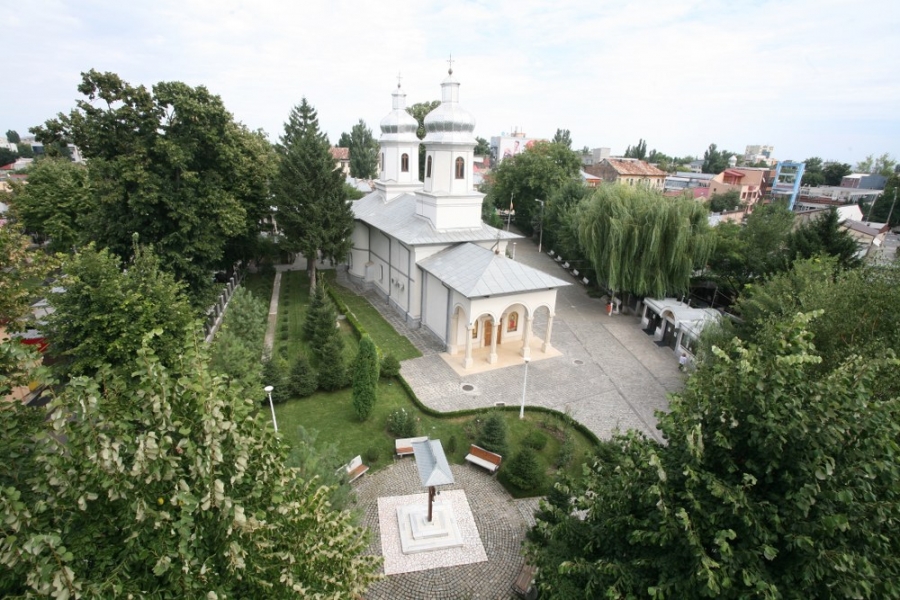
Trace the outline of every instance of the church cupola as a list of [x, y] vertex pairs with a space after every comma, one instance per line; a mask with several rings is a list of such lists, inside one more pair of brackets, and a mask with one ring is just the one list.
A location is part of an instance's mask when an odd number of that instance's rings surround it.
[[381, 120], [380, 127], [381, 164], [380, 179], [385, 185], [400, 184], [404, 187], [409, 184], [421, 185], [418, 179], [419, 171], [419, 140], [417, 136], [418, 122], [406, 110], [406, 96], [399, 83], [392, 95], [392, 111]]

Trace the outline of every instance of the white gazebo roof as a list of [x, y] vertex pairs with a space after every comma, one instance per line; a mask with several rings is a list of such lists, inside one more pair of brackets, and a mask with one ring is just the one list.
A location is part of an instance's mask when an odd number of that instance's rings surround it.
[[472, 298], [550, 289], [571, 285], [567, 282], [472, 243], [465, 243], [444, 250], [419, 262], [418, 265], [467, 298]]
[[423, 486], [428, 487], [433, 486], [453, 484], [454, 478], [442, 447], [440, 440], [427, 440], [412, 443], [416, 464], [420, 477]]

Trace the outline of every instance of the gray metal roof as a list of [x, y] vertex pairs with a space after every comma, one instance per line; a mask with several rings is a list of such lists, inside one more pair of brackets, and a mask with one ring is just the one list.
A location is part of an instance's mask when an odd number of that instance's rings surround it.
[[444, 250], [419, 262], [419, 266], [468, 298], [515, 293], [555, 288], [570, 285], [569, 283], [482, 247], [469, 243], [465, 243]]
[[423, 486], [428, 487], [433, 486], [453, 484], [454, 478], [439, 439], [412, 443], [416, 464], [420, 477]]
[[385, 204], [383, 193], [376, 191], [354, 202], [352, 206], [356, 218], [383, 231], [393, 237], [408, 245], [446, 244], [468, 242], [517, 239], [522, 236], [494, 228], [482, 223], [475, 228], [442, 231], [434, 228], [429, 220], [416, 215], [416, 197], [412, 194], [403, 194]]

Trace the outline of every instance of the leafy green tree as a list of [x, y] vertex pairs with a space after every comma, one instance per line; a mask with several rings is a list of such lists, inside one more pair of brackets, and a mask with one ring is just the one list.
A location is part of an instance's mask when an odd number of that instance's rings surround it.
[[555, 144], [560, 144], [571, 150], [572, 146], [571, 134], [569, 129], [562, 129], [558, 128], [551, 142]]
[[306, 481], [312, 481], [314, 477], [318, 483], [329, 488], [329, 503], [333, 509], [342, 510], [349, 508], [353, 497], [351, 488], [343, 474], [340, 468], [347, 460], [342, 455], [338, 443], [334, 441], [319, 441], [319, 433], [315, 430], [307, 430], [298, 424], [296, 431], [296, 438], [299, 442], [291, 445], [291, 450], [286, 462], [287, 466], [295, 468], [300, 477]]
[[17, 144], [21, 142], [21, 138], [17, 131], [13, 130], [6, 130], [6, 138], [9, 143], [13, 144]]
[[718, 213], [732, 211], [740, 205], [740, 193], [736, 190], [732, 189], [722, 193], [715, 194], [709, 198], [709, 209], [711, 212]]
[[310, 396], [315, 392], [318, 386], [317, 376], [308, 359], [305, 355], [300, 354], [295, 359], [290, 372], [288, 389], [291, 396], [301, 398]]
[[521, 230], [530, 235], [534, 230], [535, 220], [540, 212], [540, 205], [536, 200], [547, 200], [568, 180], [578, 176], [581, 166], [579, 155], [563, 145], [537, 141], [532, 147], [517, 155], [503, 161], [493, 169], [493, 184], [489, 192], [488, 200], [493, 206], [506, 209], [512, 202], [515, 212], [515, 223]]
[[11, 199], [12, 206], [27, 231], [49, 240], [49, 250], [55, 252], [71, 250], [86, 240], [88, 233], [85, 221], [92, 212], [94, 203], [87, 168], [62, 158], [46, 158], [29, 165], [27, 183], [14, 183]]
[[134, 257], [124, 266], [118, 258], [107, 250], [98, 250], [91, 244], [64, 262], [63, 292], [52, 294], [48, 300], [55, 311], [48, 317], [46, 328], [52, 354], [63, 359], [53, 367], [60, 373], [69, 375], [92, 374], [104, 363], [119, 367], [132, 363], [146, 336], [152, 335], [147, 344], [166, 366], [178, 361], [182, 342], [194, 323], [193, 313], [183, 293], [183, 286], [161, 269], [160, 260], [151, 248], [134, 243]]
[[634, 147], [628, 146], [624, 155], [625, 158], [634, 158], [642, 160], [646, 157], [647, 153], [647, 146], [646, 142], [642, 137]]
[[852, 173], [851, 165], [844, 163], [827, 163], [823, 169], [824, 180], [825, 186], [839, 186], [843, 177]]
[[604, 185], [597, 189], [588, 200], [581, 203], [577, 215], [578, 236], [580, 245], [589, 258], [598, 276], [613, 292], [622, 291], [644, 296], [662, 297], [668, 294], [683, 293], [688, 290], [691, 276], [696, 269], [704, 265], [714, 248], [715, 238], [707, 222], [708, 212], [705, 206], [689, 199], [670, 199], [644, 186]]
[[268, 306], [266, 302], [256, 297], [244, 287], [239, 287], [234, 293], [230, 301], [222, 324], [210, 348], [210, 369], [217, 374], [227, 376], [243, 385], [246, 390], [257, 392], [264, 387], [260, 359], [263, 352], [263, 342], [267, 324]]
[[352, 402], [358, 418], [362, 421], [366, 420], [371, 413], [377, 398], [377, 387], [379, 376], [379, 364], [376, 346], [369, 335], [364, 334], [360, 340], [358, 352], [353, 365], [352, 386]]
[[42, 414], [13, 402], [0, 407], [4, 432], [13, 436], [0, 442], [0, 501], [5, 519], [0, 544], [0, 559], [5, 569], [0, 585], [5, 596], [120, 598], [134, 597], [233, 598], [359, 597], [377, 576], [378, 558], [364, 553], [368, 543], [366, 531], [353, 525], [351, 513], [335, 511], [328, 503], [332, 489], [286, 465], [288, 446], [253, 416], [259, 403], [210, 373], [192, 346], [174, 348], [182, 358], [176, 370], [165, 367], [147, 346], [139, 350], [127, 373], [103, 367], [96, 379], [74, 378]]
[[289, 374], [289, 368], [285, 359], [280, 356], [276, 355], [264, 361], [262, 367], [262, 381], [265, 386], [273, 386], [271, 394], [273, 404], [280, 404], [288, 401], [291, 397], [291, 388]]
[[731, 223], [721, 223], [714, 228], [715, 247], [706, 264], [708, 268], [706, 275], [716, 282], [720, 292], [733, 302], [745, 287], [785, 268], [787, 263], [785, 250], [788, 236], [793, 228], [794, 216], [782, 202], [757, 206], [747, 219], [744, 226]]
[[481, 428], [476, 443], [477, 445], [489, 451], [502, 455], [508, 455], [508, 436], [506, 422], [500, 414], [496, 413], [492, 413], [487, 418]]
[[824, 165], [823, 160], [819, 157], [811, 157], [804, 160], [805, 168], [801, 183], [804, 186], [809, 186], [813, 187], [823, 185], [825, 181], [825, 176], [823, 171]]
[[343, 193], [344, 177], [339, 169], [335, 169], [327, 137], [319, 128], [317, 113], [304, 97], [299, 105], [295, 106], [290, 113], [278, 150], [280, 157], [279, 169], [273, 183], [278, 223], [285, 236], [284, 245], [287, 250], [300, 252], [306, 257], [311, 296], [316, 288], [316, 264], [320, 257], [336, 263], [343, 260], [349, 251], [354, 220], [352, 210]]
[[900, 491], [895, 484], [900, 468], [896, 453], [900, 408], [896, 378], [890, 376], [900, 364], [891, 351], [877, 359], [848, 358], [824, 373], [817, 370], [820, 359], [807, 328], [808, 315], [769, 323], [753, 345], [734, 340], [716, 351], [714, 359], [703, 361], [657, 425], [668, 442], [662, 446], [633, 432], [615, 437], [607, 454], [588, 464], [583, 480], [561, 485], [555, 506], [545, 504], [525, 553], [539, 569], [538, 583], [545, 598], [746, 598], [895, 598], [900, 596], [900, 540], [893, 533], [893, 524], [900, 515]]
[[17, 149], [17, 153], [19, 157], [24, 158], [34, 158], [35, 155], [31, 144], [27, 143], [16, 143]]
[[894, 160], [890, 154], [885, 153], [875, 159], [873, 167], [873, 173], [881, 175], [885, 177], [890, 177], [895, 174], [895, 168], [898, 163]]
[[350, 137], [350, 173], [354, 178], [371, 179], [377, 177], [377, 166], [379, 145], [373, 134], [371, 129], [367, 127], [361, 118], [358, 123], [352, 127]]
[[855, 172], [868, 174], [873, 172], [875, 160], [873, 154], [868, 155], [862, 160], [856, 163], [854, 170]]
[[30, 306], [33, 301], [33, 282], [42, 280], [54, 266], [53, 261], [41, 252], [30, 250], [31, 242], [30, 238], [22, 233], [17, 222], [9, 222], [0, 227], [0, 325], [10, 331], [20, 330], [32, 315]]
[[319, 357], [318, 370], [318, 382], [319, 388], [328, 391], [333, 391], [347, 386], [347, 370], [343, 355], [343, 343], [341, 337], [335, 334], [325, 340], [321, 347], [317, 349]]
[[210, 271], [222, 266], [227, 247], [235, 240], [255, 239], [259, 231], [260, 218], [270, 210], [268, 183], [271, 173], [270, 146], [259, 133], [251, 133], [227, 112], [220, 98], [201, 86], [194, 88], [179, 82], [160, 82], [151, 89], [132, 86], [113, 73], [84, 72], [78, 90], [88, 99], [77, 101], [77, 108], [31, 130], [46, 146], [68, 141], [76, 144], [87, 158], [91, 187], [96, 199], [88, 218], [90, 237], [101, 248], [108, 248], [122, 259], [131, 254], [131, 234], [138, 233], [142, 242], [154, 246], [166, 268], [187, 284], [195, 301], [200, 303], [211, 285]]
[[[418, 139], [423, 140], [426, 134], [424, 124], [424, 120], [425, 116], [441, 104], [441, 100], [432, 100], [434, 101], [416, 103], [406, 108], [407, 112], [416, 119], [418, 123], [417, 134]], [[425, 155], [425, 149], [424, 144], [419, 144], [419, 181], [424, 181]]]
[[337, 147], [346, 148], [350, 148], [352, 143], [351, 139], [352, 139], [350, 134], [346, 132], [342, 132], [337, 144], [336, 145]]
[[722, 173], [728, 166], [730, 157], [737, 154], [726, 150], [719, 151], [716, 144], [710, 144], [709, 148], [704, 153], [704, 162], [702, 168], [702, 173], [715, 174]]
[[491, 152], [490, 144], [487, 139], [480, 137], [476, 137], [476, 146], [473, 153], [477, 156], [490, 156]]
[[854, 268], [862, 264], [858, 255], [859, 247], [856, 241], [847, 230], [841, 227], [839, 216], [836, 209], [832, 207], [822, 215], [815, 219], [804, 224], [790, 233], [787, 238], [787, 257], [790, 261], [822, 255], [835, 257], [842, 268]]
[[316, 287], [310, 304], [307, 309], [306, 319], [304, 323], [304, 336], [309, 342], [316, 363], [321, 367], [323, 360], [322, 350], [327, 340], [337, 337], [340, 347], [343, 346], [339, 332], [336, 326], [337, 318], [336, 308], [324, 289], [324, 284], [320, 283]]
[[3, 166], [14, 163], [18, 158], [18, 153], [8, 149], [4, 147], [0, 147], [0, 166]]
[[900, 175], [894, 174], [889, 177], [886, 183], [883, 193], [879, 195], [873, 203], [860, 203], [860, 207], [867, 220], [878, 223], [889, 223], [892, 228], [900, 223], [900, 201], [895, 200], [897, 196], [900, 185]]

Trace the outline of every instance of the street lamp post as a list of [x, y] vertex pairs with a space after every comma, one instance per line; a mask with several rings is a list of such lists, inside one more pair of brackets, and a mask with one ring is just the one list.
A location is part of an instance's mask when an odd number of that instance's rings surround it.
[[523, 382], [523, 388], [522, 399], [519, 418], [524, 420], [524, 415], [525, 403], [527, 387], [527, 381], [528, 365], [530, 361], [530, 358], [525, 358], [525, 368]]
[[271, 411], [274, 428], [276, 433], [278, 432], [277, 420], [276, 419], [272, 397], [272, 391], [274, 390], [274, 386], [269, 385], [264, 388], [264, 391], [267, 393]]
[[545, 201], [541, 200], [535, 200], [541, 204], [540, 225], [539, 240], [538, 251], [540, 255], [542, 248], [542, 241], [543, 225], [543, 221], [544, 207]]

